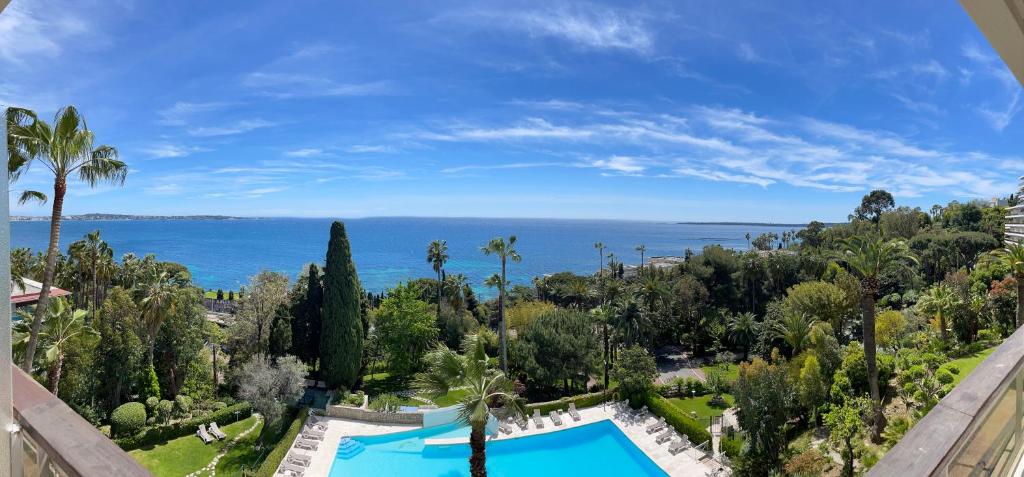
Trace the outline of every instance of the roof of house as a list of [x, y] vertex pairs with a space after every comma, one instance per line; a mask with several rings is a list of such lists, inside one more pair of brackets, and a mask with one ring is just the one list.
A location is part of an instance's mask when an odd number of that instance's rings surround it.
[[[11, 293], [10, 302], [13, 304], [27, 304], [34, 303], [38, 300], [42, 285], [41, 283], [27, 278], [22, 278], [23, 286], [15, 281], [11, 280]], [[50, 291], [50, 297], [54, 297], [70, 295], [69, 291], [56, 287], [51, 286]]]

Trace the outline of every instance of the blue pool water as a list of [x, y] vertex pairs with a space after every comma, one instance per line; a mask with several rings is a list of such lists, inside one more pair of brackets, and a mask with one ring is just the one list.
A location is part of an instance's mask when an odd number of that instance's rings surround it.
[[[507, 477], [528, 475], [532, 477], [561, 477], [569, 475], [586, 475], [590, 477], [659, 476], [667, 475], [639, 449], [609, 420], [542, 435], [491, 442], [487, 443], [487, 465], [489, 477]], [[468, 458], [471, 452], [468, 444], [445, 446], [424, 446], [424, 439], [432, 438], [469, 436], [469, 429], [452, 424], [436, 427], [380, 436], [352, 438], [365, 447], [353, 456], [343, 456], [340, 451], [330, 471], [330, 477], [367, 476], [460, 477], [469, 476]]]

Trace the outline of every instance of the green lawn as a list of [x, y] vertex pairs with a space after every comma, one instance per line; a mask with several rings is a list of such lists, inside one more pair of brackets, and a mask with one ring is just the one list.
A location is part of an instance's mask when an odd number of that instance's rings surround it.
[[734, 405], [735, 402], [733, 396], [729, 394], [722, 394], [727, 404], [727, 407], [714, 407], [709, 404], [713, 396], [709, 394], [692, 398], [670, 398], [669, 401], [687, 415], [693, 417], [695, 412], [698, 419], [704, 422], [710, 417], [722, 415], [725, 409]]
[[738, 379], [739, 368], [737, 364], [715, 364], [711, 365], [707, 365], [700, 367], [706, 376], [710, 372], [716, 372], [723, 373], [726, 380], [732, 382]]
[[[204, 292], [204, 297], [210, 299], [217, 299], [217, 294], [216, 290], [210, 290]], [[228, 300], [229, 294], [227, 290], [224, 290], [223, 297], [224, 295], [224, 300]], [[238, 292], [235, 293], [235, 298], [237, 298]]]
[[446, 395], [431, 399], [434, 403], [440, 407], [447, 407], [455, 404], [467, 394], [467, 391], [463, 389], [454, 389], [449, 391]]
[[954, 360], [951, 363], [956, 365], [960, 370], [959, 374], [955, 375], [954, 384], [958, 384], [965, 378], [983, 361], [997, 348], [995, 347], [991, 347], [971, 355]]
[[[250, 417], [244, 420], [222, 427], [223, 431], [229, 436], [225, 439], [206, 445], [195, 435], [185, 436], [165, 443], [134, 450], [128, 453], [151, 472], [158, 477], [179, 477], [196, 471], [205, 467], [232, 438], [250, 427], [256, 422], [257, 417]], [[218, 464], [218, 474], [222, 466], [226, 466], [231, 459], [226, 458], [244, 451], [246, 447], [251, 448], [247, 443], [251, 443], [250, 438], [254, 440], [261, 429], [258, 428], [244, 438], [236, 448], [231, 450], [225, 458]]]

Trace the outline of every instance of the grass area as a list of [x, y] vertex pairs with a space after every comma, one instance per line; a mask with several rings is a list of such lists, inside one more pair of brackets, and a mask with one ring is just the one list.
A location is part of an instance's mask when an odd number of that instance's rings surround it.
[[713, 396], [709, 394], [707, 395], [690, 398], [670, 398], [669, 401], [676, 407], [681, 410], [688, 416], [693, 417], [695, 412], [697, 419], [703, 422], [707, 420], [709, 417], [722, 415], [727, 408], [733, 406], [735, 402], [733, 396], [729, 394], [722, 394], [727, 406], [723, 407], [713, 406], [709, 403]]
[[[196, 435], [185, 436], [164, 443], [134, 450], [128, 453], [152, 473], [158, 477], [169, 476], [177, 477], [191, 473], [203, 468], [224, 448], [231, 439], [250, 427], [255, 423], [257, 418], [254, 416], [220, 428], [229, 436], [221, 441], [216, 441], [208, 445], [203, 443]], [[237, 448], [231, 450], [228, 455], [244, 451], [247, 446], [250, 450], [252, 445], [245, 445], [251, 438], [253, 442], [261, 429], [257, 428], [240, 443]], [[223, 458], [220, 464], [225, 464]]]
[[[204, 297], [210, 299], [217, 299], [217, 290], [209, 290], [204, 292]], [[227, 290], [224, 290], [223, 293], [224, 300], [229, 300], [229, 294]], [[235, 292], [234, 297], [237, 299], [238, 294], [239, 293]]]
[[726, 380], [731, 382], [738, 380], [739, 367], [737, 364], [733, 364], [715, 364], [702, 366], [701, 369], [706, 375], [710, 372], [718, 372], [723, 374]]
[[965, 378], [983, 361], [996, 349], [996, 347], [992, 347], [967, 356], [951, 361], [951, 363], [957, 366], [960, 371], [956, 376], [955, 374], [954, 384], [958, 384]]
[[440, 407], [445, 407], [453, 405], [459, 402], [467, 393], [467, 391], [463, 389], [455, 389], [450, 391], [445, 395], [432, 399], [433, 402]]
[[[413, 385], [412, 381], [409, 377], [393, 376], [386, 372], [380, 372], [371, 374], [364, 375], [362, 388], [365, 393], [371, 396], [371, 400], [375, 397], [387, 393], [396, 393], [407, 390], [412, 389]], [[466, 390], [455, 389], [444, 395], [437, 398], [430, 398], [427, 396], [420, 396], [429, 399], [440, 407], [446, 407], [455, 404], [466, 395]], [[417, 407], [425, 404], [421, 401], [409, 398], [403, 398], [400, 405], [415, 406]]]

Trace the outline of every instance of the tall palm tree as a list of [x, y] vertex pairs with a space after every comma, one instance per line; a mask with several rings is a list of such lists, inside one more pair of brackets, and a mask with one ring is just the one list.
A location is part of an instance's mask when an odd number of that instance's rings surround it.
[[750, 312], [745, 312], [730, 317], [729, 324], [730, 337], [734, 342], [743, 346], [744, 354], [743, 360], [748, 359], [749, 349], [756, 338], [758, 330], [758, 323], [754, 314]]
[[750, 245], [751, 234], [748, 232], [746, 233], [745, 234], [745, 238], [747, 242], [748, 246], [748, 250], [751, 248]]
[[507, 332], [505, 320], [505, 300], [507, 280], [506, 275], [507, 260], [517, 263], [521, 261], [521, 257], [515, 247], [517, 239], [516, 235], [510, 235], [507, 241], [502, 237], [497, 237], [493, 239], [486, 245], [480, 248], [485, 255], [496, 255], [500, 258], [501, 270], [500, 281], [496, 283], [499, 291], [499, 336], [501, 356], [500, 362], [502, 371], [507, 372]]
[[923, 292], [915, 305], [921, 313], [932, 315], [937, 318], [937, 324], [940, 329], [941, 337], [945, 343], [948, 339], [948, 327], [946, 318], [962, 301], [958, 295], [948, 286], [942, 283], [940, 283]]
[[[75, 310], [62, 298], [56, 298], [48, 309], [41, 327], [39, 337], [45, 351], [44, 355], [47, 366], [47, 376], [48, 388], [54, 395], [58, 394], [60, 381], [66, 352], [71, 340], [81, 335], [98, 336], [97, 332], [86, 323], [87, 312], [83, 310]], [[30, 324], [35, 318], [31, 316], [25, 316], [25, 320], [20, 321], [15, 327], [15, 347], [24, 348], [27, 344], [32, 326]]]
[[437, 314], [440, 318], [441, 310], [443, 282], [442, 276], [445, 263], [448, 261], [449, 257], [447, 253], [448, 248], [445, 240], [433, 240], [428, 246], [426, 260], [430, 263], [437, 276]]
[[646, 249], [645, 244], [640, 244], [634, 249], [640, 253], [640, 258], [639, 275], [643, 275], [644, 264], [645, 264], [644, 260], [644, 256]]
[[646, 337], [651, 326], [650, 313], [632, 297], [628, 297], [618, 303], [615, 309], [614, 324], [622, 338], [624, 347], [628, 348], [638, 344], [645, 346], [647, 345], [647, 341]]
[[65, 195], [68, 189], [68, 178], [76, 178], [92, 187], [102, 182], [123, 184], [128, 170], [126, 164], [118, 159], [118, 154], [115, 148], [106, 145], [94, 146], [94, 133], [89, 129], [84, 119], [74, 106], [67, 106], [56, 113], [53, 126], [35, 117], [29, 124], [15, 124], [8, 133], [26, 152], [26, 167], [33, 162], [42, 163], [54, 176], [49, 242], [46, 254], [46, 264], [41, 281], [41, 288], [22, 366], [27, 371], [31, 366], [38, 340], [38, 336], [48, 304], [50, 291], [56, 268], [61, 220]]
[[610, 364], [610, 345], [609, 324], [614, 318], [614, 311], [608, 306], [602, 305], [594, 309], [592, 312], [596, 322], [602, 327], [603, 352], [604, 370], [604, 389], [608, 389], [609, 384]]
[[1017, 305], [1014, 326], [1018, 327], [1024, 324], [1024, 245], [1014, 243], [1010, 243], [1004, 249], [997, 251], [992, 254], [994, 258], [1010, 269], [1010, 273], [1015, 279], [1017, 286]]
[[599, 258], [599, 262], [598, 277], [603, 276], [603, 264], [605, 245], [601, 242], [594, 242], [594, 248], [598, 250]]
[[162, 271], [152, 275], [148, 281], [141, 286], [140, 292], [142, 297], [141, 301], [142, 315], [147, 341], [147, 361], [149, 365], [153, 366], [153, 358], [155, 341], [158, 331], [168, 316], [174, 312], [174, 304], [173, 299], [175, 288], [166, 271]]
[[666, 283], [656, 274], [651, 274], [644, 277], [640, 284], [638, 291], [640, 296], [644, 298], [645, 304], [649, 312], [655, 312], [658, 308], [658, 303], [664, 301], [668, 297], [670, 292]]
[[96, 320], [99, 306], [100, 294], [100, 279], [106, 280], [116, 269], [113, 259], [113, 252], [107, 243], [100, 238], [100, 231], [96, 230], [87, 234], [84, 239], [71, 244], [69, 248], [69, 255], [85, 267], [88, 274], [88, 278], [91, 283], [91, 297], [89, 301], [90, 311], [93, 320]]
[[[11, 183], [15, 182], [28, 168], [31, 158], [36, 155], [36, 150], [32, 143], [14, 134], [6, 134], [6, 141], [8, 156], [8, 178]], [[5, 113], [6, 130], [11, 131], [20, 126], [25, 127], [38, 118], [33, 111], [26, 109], [13, 107], [7, 109]], [[18, 201], [19, 205], [32, 201], [44, 204], [47, 200], [46, 195], [42, 192], [31, 190], [23, 190]]]
[[776, 337], [781, 338], [791, 347], [792, 351], [791, 357], [794, 357], [806, 348], [809, 343], [812, 330], [816, 321], [813, 317], [804, 313], [788, 313], [781, 320], [775, 323], [775, 329]]
[[460, 355], [442, 344], [426, 356], [427, 370], [416, 377], [416, 388], [433, 397], [444, 395], [454, 388], [464, 389], [467, 393], [459, 402], [458, 419], [471, 427], [470, 443], [471, 455], [469, 461], [472, 477], [486, 477], [486, 426], [491, 416], [491, 405], [501, 406], [509, 415], [522, 416], [526, 413], [524, 402], [513, 390], [514, 384], [503, 372], [487, 368], [488, 359], [482, 339], [467, 339], [465, 355]]
[[878, 379], [875, 330], [875, 300], [880, 288], [879, 277], [882, 271], [891, 264], [903, 261], [917, 263], [917, 259], [908, 248], [905, 242], [899, 240], [887, 241], [878, 236], [855, 236], [839, 242], [839, 253], [835, 255], [837, 260], [843, 262], [859, 278], [862, 294], [861, 300], [862, 310], [862, 331], [870, 392], [873, 405], [873, 418], [872, 440], [878, 441], [885, 426], [885, 420], [882, 410]]

